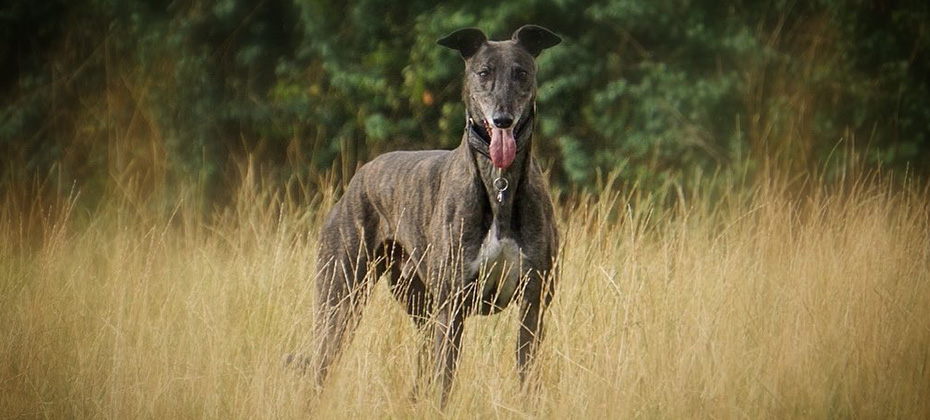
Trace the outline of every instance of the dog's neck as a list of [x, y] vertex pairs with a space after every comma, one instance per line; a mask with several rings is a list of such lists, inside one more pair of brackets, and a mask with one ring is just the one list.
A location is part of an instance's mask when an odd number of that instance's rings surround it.
[[[511, 165], [505, 169], [494, 167], [489, 154], [490, 135], [485, 128], [483, 122], [475, 121], [466, 111], [466, 124], [462, 146], [468, 150], [474, 165], [477, 180], [483, 190], [491, 208], [494, 222], [498, 224], [499, 232], [508, 237], [512, 227], [513, 211], [516, 198], [530, 166], [532, 157], [531, 152], [535, 121], [535, 108], [525, 121], [519, 122], [515, 133], [516, 147], [516, 155]], [[506, 184], [506, 189], [500, 188]]]

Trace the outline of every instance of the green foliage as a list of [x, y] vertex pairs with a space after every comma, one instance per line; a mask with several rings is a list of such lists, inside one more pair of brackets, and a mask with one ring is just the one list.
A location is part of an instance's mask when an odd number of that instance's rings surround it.
[[749, 1], [721, 2], [679, 0], [652, 2], [639, 0], [470, 2], [459, 6], [421, 0], [397, 3], [276, 0], [208, 0], [188, 2], [89, 0], [46, 2], [11, 1], [0, 10], [0, 57], [8, 64], [0, 72], [0, 154], [30, 171], [42, 172], [60, 164], [68, 175], [91, 184], [132, 168], [113, 156], [144, 157], [146, 146], [163, 154], [164, 165], [150, 163], [168, 178], [197, 175], [220, 196], [224, 180], [248, 154], [283, 175], [322, 172], [337, 163], [348, 176], [357, 164], [385, 151], [408, 148], [451, 148], [459, 143], [465, 114], [460, 97], [462, 65], [458, 55], [435, 44], [436, 39], [457, 28], [475, 25], [495, 39], [507, 38], [519, 26], [533, 21], [563, 35], [563, 44], [540, 55], [538, 155], [552, 166], [554, 180], [561, 184], [593, 185], [597, 171], [618, 171], [622, 179], [658, 187], [674, 173], [730, 166], [739, 161], [752, 167], [798, 171], [818, 170], [840, 142], [856, 142], [875, 164], [900, 168], [930, 159], [930, 106], [926, 75], [930, 73], [930, 7], [921, 2], [878, 3], [849, 0], [824, 0], [806, 3]]

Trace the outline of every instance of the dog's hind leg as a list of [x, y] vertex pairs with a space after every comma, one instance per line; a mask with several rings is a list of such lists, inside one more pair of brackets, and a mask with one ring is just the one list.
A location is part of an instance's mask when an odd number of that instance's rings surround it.
[[351, 235], [338, 242], [324, 241], [321, 247], [317, 281], [317, 309], [315, 323], [316, 337], [318, 341], [318, 347], [316, 363], [317, 382], [321, 385], [327, 376], [332, 365], [339, 356], [346, 341], [350, 339], [358, 323], [362, 305], [367, 298], [373, 279], [368, 278], [369, 258], [367, 247], [361, 238]]
[[405, 310], [418, 327], [422, 328], [428, 319], [432, 303], [432, 299], [425, 284], [417, 273], [417, 268], [419, 261], [417, 257], [418, 253], [409, 254], [398, 244], [392, 241], [387, 241], [384, 245], [380, 254], [378, 270], [379, 275], [387, 271], [390, 275], [390, 286], [392, 294], [398, 302], [404, 305]]
[[430, 347], [430, 332], [426, 327], [429, 323], [432, 310], [433, 299], [425, 284], [417, 273], [417, 269], [422, 258], [422, 254], [415, 252], [409, 254], [398, 244], [389, 240], [383, 247], [383, 266], [378, 267], [380, 272], [387, 271], [390, 275], [390, 286], [392, 294], [398, 302], [402, 304], [406, 311], [417, 327], [421, 336], [425, 340], [418, 353], [417, 362], [417, 379], [410, 395], [412, 400], [416, 400], [422, 391], [421, 384], [422, 380], [430, 375], [431, 370]]

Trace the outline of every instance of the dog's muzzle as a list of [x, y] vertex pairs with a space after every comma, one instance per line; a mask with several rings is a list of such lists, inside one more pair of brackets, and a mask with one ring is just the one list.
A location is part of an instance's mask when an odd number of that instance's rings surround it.
[[524, 148], [528, 141], [523, 136], [535, 117], [535, 113], [531, 112], [518, 121], [517, 125], [505, 129], [494, 127], [493, 123], [483, 119], [480, 123], [469, 116], [468, 123], [471, 134], [468, 138], [472, 147], [491, 160], [495, 167], [505, 169], [511, 165], [517, 153]]

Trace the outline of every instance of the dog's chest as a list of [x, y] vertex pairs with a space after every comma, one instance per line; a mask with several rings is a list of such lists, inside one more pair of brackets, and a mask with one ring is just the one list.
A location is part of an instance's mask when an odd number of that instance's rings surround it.
[[483, 241], [477, 257], [469, 263], [469, 277], [477, 276], [483, 300], [502, 307], [507, 305], [512, 299], [517, 290], [525, 256], [517, 242], [511, 238], [500, 238], [496, 223], [492, 223], [492, 225]]

